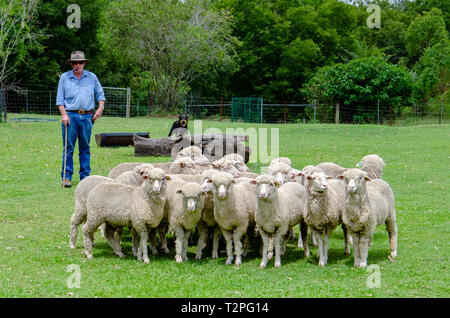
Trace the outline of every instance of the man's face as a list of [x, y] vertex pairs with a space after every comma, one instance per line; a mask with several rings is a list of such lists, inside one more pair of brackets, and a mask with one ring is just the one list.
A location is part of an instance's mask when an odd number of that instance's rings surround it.
[[83, 71], [85, 64], [85, 62], [71, 62], [72, 67], [74, 72], [77, 73], [81, 73]]

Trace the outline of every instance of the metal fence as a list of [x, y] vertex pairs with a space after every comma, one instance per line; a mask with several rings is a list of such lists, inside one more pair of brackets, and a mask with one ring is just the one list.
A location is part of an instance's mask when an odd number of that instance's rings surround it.
[[[407, 118], [412, 120], [430, 118], [431, 122], [441, 123], [450, 119], [449, 106], [444, 107], [443, 101], [432, 109], [423, 105], [404, 107], [400, 110], [395, 110], [377, 101], [370, 105], [352, 105], [326, 104], [314, 102], [310, 104], [292, 101], [274, 101], [261, 98], [202, 98], [189, 96], [182, 108], [185, 113], [189, 113], [191, 119], [205, 119], [221, 121], [230, 121], [264, 123], [309, 123], [392, 124], [398, 120]], [[0, 112], [31, 114], [59, 115], [59, 111], [56, 105], [56, 91], [23, 90], [20, 92], [8, 90], [0, 97]], [[140, 101], [136, 99], [132, 105], [131, 89], [127, 88], [104, 87], [105, 96], [107, 100], [103, 116], [127, 117], [148, 116], [152, 100]], [[239, 113], [232, 109], [237, 105], [241, 108]], [[254, 109], [248, 107], [254, 99]]]

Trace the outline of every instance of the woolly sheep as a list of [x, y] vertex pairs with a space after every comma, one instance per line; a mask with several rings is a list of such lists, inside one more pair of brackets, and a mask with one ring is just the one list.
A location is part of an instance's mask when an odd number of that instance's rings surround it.
[[334, 179], [338, 176], [343, 174], [345, 172], [346, 168], [344, 168], [332, 162], [324, 162], [317, 165], [315, 166], [325, 172], [325, 174], [333, 179]]
[[276, 178], [277, 182], [281, 184], [291, 181], [291, 177], [289, 174], [292, 169], [290, 166], [285, 163], [280, 161], [277, 161], [273, 163], [268, 167], [268, 173]]
[[374, 179], [382, 179], [383, 167], [384, 169], [385, 164], [383, 159], [374, 153], [373, 155], [368, 155], [362, 158], [360, 162], [356, 165], [362, 168], [360, 169], [366, 172], [367, 172], [369, 178]]
[[[341, 191], [338, 189], [339, 185], [337, 182], [331, 183], [327, 183], [327, 177], [324, 172], [316, 172], [308, 175], [305, 182], [308, 195], [308, 208], [304, 214], [305, 220], [319, 244], [318, 252], [319, 260], [319, 266], [324, 266], [327, 264], [328, 252], [328, 243], [330, 234], [338, 225], [342, 223], [342, 213], [344, 202], [343, 197], [338, 194]], [[345, 242], [345, 252], [349, 253], [348, 237], [346, 228], [343, 226]]]
[[242, 262], [242, 244], [241, 240], [244, 234], [246, 234], [248, 227], [254, 225], [254, 215], [256, 208], [256, 198], [254, 194], [255, 186], [245, 182], [235, 183], [231, 174], [224, 172], [220, 172], [213, 175], [209, 182], [213, 185], [214, 201], [214, 216], [221, 229], [226, 241], [227, 256], [226, 265], [230, 265], [233, 260], [233, 241], [236, 257], [235, 264], [239, 266]]
[[241, 175], [240, 171], [234, 166], [233, 161], [230, 160], [225, 158], [221, 158], [221, 159], [215, 161], [209, 166], [213, 169], [226, 172], [230, 174], [234, 177], [240, 177]]
[[199, 172], [195, 170], [195, 164], [193, 160], [191, 158], [187, 157], [182, 157], [180, 158], [175, 160], [171, 165], [169, 169], [169, 174], [199, 174]]
[[269, 166], [270, 166], [277, 162], [281, 162], [289, 166], [290, 167], [292, 166], [291, 161], [288, 157], [279, 157], [274, 159], [270, 162]]
[[144, 172], [143, 178], [146, 179], [142, 185], [138, 187], [134, 187], [117, 183], [102, 183], [95, 187], [89, 194], [87, 200], [87, 219], [83, 227], [83, 235], [86, 258], [92, 258], [92, 234], [101, 224], [105, 223], [105, 237], [117, 256], [124, 257], [120, 245], [114, 238], [114, 228], [128, 226], [132, 226], [133, 240], [134, 245], [137, 241], [138, 236], [140, 239], [138, 253], [138, 261], [143, 260], [146, 264], [150, 262], [147, 248], [148, 228], [154, 228], [158, 226], [163, 216], [166, 197], [166, 190], [167, 180], [171, 180], [161, 169], [157, 168]]
[[129, 171], [140, 165], [145, 164], [145, 163], [138, 162], [135, 162], [131, 163], [122, 163], [116, 166], [112, 169], [110, 171], [108, 174], [108, 177], [114, 179], [116, 178], [123, 173], [127, 171]]
[[75, 192], [75, 199], [74, 212], [70, 220], [70, 245], [69, 245], [71, 249], [76, 249], [75, 243], [76, 243], [78, 232], [78, 226], [86, 221], [87, 214], [86, 203], [89, 192], [96, 186], [102, 183], [109, 182], [115, 182], [115, 180], [107, 177], [95, 175], [91, 175], [83, 179], [77, 186]]
[[257, 194], [257, 207], [255, 213], [255, 221], [259, 232], [263, 241], [262, 262], [261, 260], [260, 267], [262, 268], [266, 267], [268, 260], [269, 240], [273, 240], [275, 247], [275, 267], [281, 267], [281, 247], [283, 239], [289, 228], [289, 213], [288, 209], [285, 209], [281, 201], [278, 188], [280, 185], [275, 177], [268, 175], [262, 175], [255, 179], [248, 182], [257, 185], [256, 196]]
[[249, 168], [248, 167], [245, 163], [244, 159], [241, 155], [236, 153], [232, 153], [224, 156], [223, 159], [231, 161], [232, 163], [236, 168], [240, 172], [249, 172]]
[[191, 158], [194, 162], [196, 164], [202, 165], [206, 165], [210, 163], [209, 159], [205, 156], [202, 154], [202, 150], [199, 147], [195, 146], [190, 146], [181, 150], [177, 155], [176, 159], [182, 158], [185, 157]]
[[337, 178], [345, 181], [346, 197], [343, 213], [343, 222], [345, 223], [353, 238], [354, 252], [354, 266], [359, 267], [366, 267], [369, 247], [377, 226], [385, 224], [387, 229], [390, 243], [390, 257], [394, 259], [397, 255], [397, 235], [396, 214], [394, 204], [394, 195], [392, 190], [388, 184], [382, 179], [370, 179], [367, 172], [357, 169], [349, 169], [342, 175]]
[[141, 185], [144, 181], [144, 179], [142, 176], [145, 170], [145, 169], [150, 170], [154, 168], [155, 167], [151, 164], [141, 164], [129, 171], [127, 171], [121, 174], [116, 178], [115, 177], [115, 181], [120, 183], [125, 184], [132, 186], [137, 186]]

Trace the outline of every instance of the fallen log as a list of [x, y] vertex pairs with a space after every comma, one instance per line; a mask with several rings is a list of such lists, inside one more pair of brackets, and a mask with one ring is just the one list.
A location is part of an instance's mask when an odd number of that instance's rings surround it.
[[96, 144], [101, 147], [109, 147], [126, 146], [133, 145], [133, 136], [136, 135], [143, 138], [148, 139], [150, 136], [148, 132], [140, 132], [138, 133], [104, 133], [96, 134], [95, 137]]

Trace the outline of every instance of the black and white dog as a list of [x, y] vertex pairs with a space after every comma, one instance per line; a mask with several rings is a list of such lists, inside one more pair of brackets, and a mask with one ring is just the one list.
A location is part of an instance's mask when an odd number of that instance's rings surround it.
[[188, 114], [180, 114], [178, 120], [174, 122], [172, 126], [168, 135], [169, 136], [171, 136], [175, 129], [176, 130], [178, 128], [183, 128], [188, 129], [188, 118], [189, 118]]

